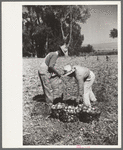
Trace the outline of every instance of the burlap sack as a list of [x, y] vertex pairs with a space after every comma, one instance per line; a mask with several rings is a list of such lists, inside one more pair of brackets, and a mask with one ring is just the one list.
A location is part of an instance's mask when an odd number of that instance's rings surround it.
[[61, 97], [63, 93], [63, 83], [61, 79], [57, 76], [53, 77], [51, 77], [50, 82], [51, 86], [53, 90], [53, 99], [55, 99]]

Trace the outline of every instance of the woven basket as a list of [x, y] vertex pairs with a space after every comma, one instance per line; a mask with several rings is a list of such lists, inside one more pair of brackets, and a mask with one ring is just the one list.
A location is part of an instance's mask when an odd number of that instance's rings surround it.
[[90, 109], [82, 104], [79, 104], [79, 105], [75, 107], [76, 106], [69, 106], [63, 103], [57, 103], [56, 105], [52, 105], [51, 110], [51, 116], [54, 118], [56, 118], [63, 122], [75, 122], [79, 120], [82, 121], [86, 121], [86, 122], [90, 121], [95, 117], [99, 117], [100, 113], [100, 109], [99, 111], [98, 107]]

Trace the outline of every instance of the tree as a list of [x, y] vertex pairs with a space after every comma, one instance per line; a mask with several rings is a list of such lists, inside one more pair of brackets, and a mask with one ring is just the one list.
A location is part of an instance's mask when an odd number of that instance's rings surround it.
[[88, 44], [87, 46], [83, 46], [80, 50], [80, 52], [85, 53], [89, 53], [94, 52], [94, 49], [92, 45]]
[[113, 30], [110, 30], [110, 37], [115, 38], [117, 38], [118, 34], [118, 33], [117, 29], [113, 28]]
[[85, 23], [86, 21], [90, 16], [88, 9], [87, 9], [83, 6], [56, 5], [50, 6], [49, 5], [43, 6], [36, 5], [34, 6], [22, 6], [27, 8], [27, 13], [23, 12], [23, 47], [27, 49], [29, 52], [29, 49], [25, 47], [30, 44], [30, 52], [31, 50], [31, 45], [33, 49], [33, 53], [37, 52], [38, 56], [39, 57], [43, 57], [47, 53], [50, 51], [55, 51], [58, 47], [59, 49], [59, 45], [66, 43], [68, 48], [69, 48], [69, 53], [76, 51], [74, 50], [80, 48], [82, 43], [84, 39], [84, 37], [81, 33], [81, 29], [78, 22]]
[[23, 33], [22, 32], [23, 36], [23, 54], [25, 53], [29, 53], [33, 55], [36, 53], [35, 48], [35, 42], [33, 36], [34, 28], [36, 24], [36, 20], [34, 12], [32, 8], [32, 7], [29, 6], [27, 10], [28, 10], [28, 14], [27, 12], [24, 12], [22, 17], [23, 17], [22, 23]]
[[[88, 9], [83, 6], [79, 6], [75, 5], [77, 6], [62, 6], [63, 8], [61, 12], [59, 13], [60, 17], [60, 22], [62, 35], [64, 43], [67, 43], [67, 47], [69, 47], [71, 43], [73, 31], [73, 26], [76, 26], [76, 28], [80, 28], [78, 26], [78, 22], [85, 23], [88, 18], [90, 17], [90, 13], [89, 13]], [[63, 30], [65, 30], [64, 28], [69, 29], [65, 31]], [[80, 29], [78, 29], [79, 31], [80, 33]], [[69, 37], [69, 41], [68, 39]]]

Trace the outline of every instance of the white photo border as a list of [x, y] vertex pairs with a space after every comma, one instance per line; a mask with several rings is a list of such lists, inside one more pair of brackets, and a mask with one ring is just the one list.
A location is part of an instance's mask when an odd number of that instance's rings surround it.
[[[77, 148], [77, 146], [54, 146], [56, 145], [50, 146], [25, 146], [23, 145], [22, 136], [23, 138], [22, 131], [23, 131], [22, 126], [23, 121], [22, 114], [22, 100], [23, 102], [22, 93], [22, 68], [23, 64], [22, 59], [22, 6], [25, 5], [80, 5], [117, 5], [118, 7], [118, 118], [118, 145], [110, 146], [112, 145], [89, 145], [91, 149], [92, 148], [121, 148], [121, 93], [121, 2], [119, 1], [48, 1], [42, 2], [34, 1], [36, 2], [30, 1], [22, 1], [20, 2], [2, 2], [2, 7], [1, 5], [2, 11], [2, 148]], [[88, 148], [88, 145], [82, 145], [82, 148]]]

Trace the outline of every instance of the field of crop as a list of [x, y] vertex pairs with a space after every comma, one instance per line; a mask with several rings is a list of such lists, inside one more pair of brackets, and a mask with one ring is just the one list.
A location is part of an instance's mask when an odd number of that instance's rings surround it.
[[[105, 56], [100, 56], [98, 61], [96, 56], [91, 56], [85, 59], [84, 57], [70, 57], [66, 59], [61, 57], [57, 61], [56, 68], [62, 73], [64, 66], [68, 64], [74, 65], [77, 64], [88, 67], [95, 73], [96, 79], [93, 85], [93, 91], [98, 101], [97, 106], [101, 109], [101, 114], [99, 120], [94, 120], [89, 123], [80, 121], [71, 123], [64, 123], [56, 119], [51, 118], [47, 118], [47, 111], [45, 111], [46, 106], [44, 104], [46, 103], [40, 102], [40, 98], [43, 92], [40, 81], [38, 75], [38, 70], [43, 59], [39, 58], [24, 58], [23, 61], [23, 145], [117, 145], [118, 143], [118, 60], [117, 55], [110, 56], [109, 61], [106, 61]], [[68, 99], [70, 95], [71, 96], [77, 96], [77, 88], [75, 80], [72, 78], [69, 79], [66, 79], [64, 94], [64, 99]]]

